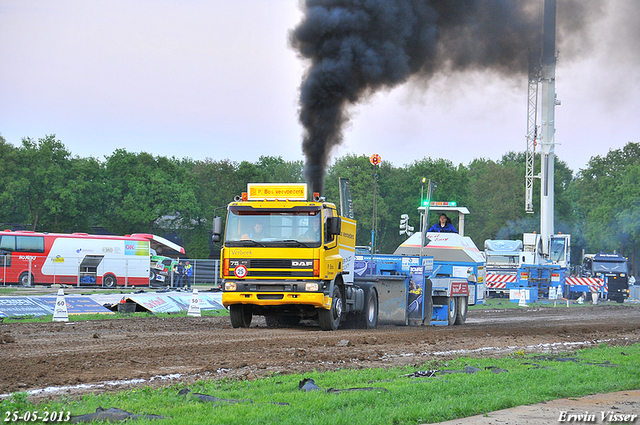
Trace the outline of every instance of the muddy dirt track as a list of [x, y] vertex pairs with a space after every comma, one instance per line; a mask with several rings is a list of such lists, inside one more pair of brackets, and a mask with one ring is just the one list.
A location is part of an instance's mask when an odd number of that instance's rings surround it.
[[[0, 324], [0, 394], [46, 388], [102, 383], [112, 381], [142, 379], [136, 384], [96, 386], [90, 389], [70, 389], [49, 393], [40, 397], [55, 397], [83, 392], [111, 391], [130, 385], [166, 385], [206, 378], [234, 377], [241, 379], [254, 379], [276, 371], [289, 372], [412, 365], [419, 366], [432, 359], [444, 359], [462, 355], [484, 357], [522, 350], [529, 352], [563, 352], [604, 342], [619, 345], [626, 345], [640, 342], [640, 305], [614, 304], [596, 306], [470, 310], [466, 325], [449, 327], [407, 327], [385, 326], [372, 330], [344, 330], [325, 332], [310, 324], [294, 328], [276, 329], [267, 328], [262, 317], [255, 317], [249, 329], [232, 329], [228, 317], [207, 317], [143, 318], [78, 322], [22, 323]], [[170, 379], [151, 378], [174, 374]]]

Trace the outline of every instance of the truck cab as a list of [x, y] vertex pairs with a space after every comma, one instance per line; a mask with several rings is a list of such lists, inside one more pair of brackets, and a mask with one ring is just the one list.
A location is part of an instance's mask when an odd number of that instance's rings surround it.
[[[221, 258], [221, 276], [223, 280], [222, 304], [229, 309], [232, 327], [249, 327], [253, 315], [264, 315], [268, 325], [294, 325], [304, 318], [318, 319], [322, 329], [335, 331], [348, 314], [361, 310], [364, 299], [364, 290], [353, 287], [353, 264], [355, 252], [355, 221], [340, 217], [335, 205], [314, 194], [312, 201], [307, 200], [307, 184], [248, 184], [248, 191], [229, 204]], [[220, 237], [214, 229], [214, 238]]]
[[604, 283], [608, 290], [608, 298], [617, 302], [622, 303], [624, 299], [629, 297], [629, 278], [626, 258], [619, 254], [611, 254], [600, 253], [596, 254], [586, 254], [583, 258], [581, 269], [581, 277], [591, 277], [604, 279]]

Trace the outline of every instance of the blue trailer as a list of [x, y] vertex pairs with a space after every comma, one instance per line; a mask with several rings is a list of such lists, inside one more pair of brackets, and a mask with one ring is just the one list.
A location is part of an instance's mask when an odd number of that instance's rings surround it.
[[410, 325], [459, 325], [465, 323], [470, 292], [471, 286], [475, 286], [475, 281], [470, 285], [467, 277], [452, 277], [452, 264], [436, 264], [432, 256], [388, 255], [356, 255], [354, 263], [355, 285], [374, 284], [378, 294], [378, 323], [383, 324]]
[[410, 325], [459, 325], [465, 323], [468, 306], [484, 303], [485, 289], [485, 265], [484, 258], [470, 238], [451, 233], [427, 233], [427, 246], [421, 247], [421, 235], [417, 232], [399, 246], [393, 255], [372, 254], [365, 252], [357, 252], [354, 259], [354, 284], [363, 287], [375, 287], [378, 298], [378, 323], [383, 324]]

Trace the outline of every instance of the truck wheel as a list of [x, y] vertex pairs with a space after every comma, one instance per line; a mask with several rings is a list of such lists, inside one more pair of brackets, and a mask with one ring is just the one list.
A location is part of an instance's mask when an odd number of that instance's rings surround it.
[[447, 299], [446, 297], [448, 308], [448, 325], [454, 325], [456, 321], [457, 315], [457, 305], [456, 298], [454, 297], [448, 297]]
[[34, 284], [34, 280], [33, 275], [28, 272], [24, 272], [20, 275], [19, 280], [19, 284], [23, 286], [27, 286], [32, 285]]
[[378, 295], [375, 289], [371, 288], [369, 292], [369, 296], [364, 304], [363, 320], [363, 324], [365, 329], [371, 329], [375, 328], [378, 323]]
[[229, 306], [231, 323], [234, 328], [245, 328], [249, 327], [252, 320], [252, 310], [250, 306], [239, 304]]
[[465, 323], [467, 314], [468, 306], [468, 298], [466, 297], [457, 297], [456, 299], [458, 304], [457, 307], [457, 313], [455, 323], [455, 325], [460, 325]]
[[336, 284], [333, 291], [331, 308], [328, 310], [324, 309], [320, 309], [318, 313], [319, 323], [322, 330], [337, 330], [339, 326], [343, 309], [342, 304], [342, 298], [340, 290]]
[[117, 285], [117, 281], [114, 275], [108, 274], [103, 277], [102, 287], [109, 288], [111, 289], [116, 287]]
[[150, 270], [150, 281], [153, 282], [156, 280], [156, 273], [152, 270]]
[[377, 294], [375, 289], [371, 288], [365, 303], [364, 311], [358, 315], [359, 322], [360, 328], [366, 329], [370, 329], [375, 328], [377, 324], [378, 314], [378, 303]]

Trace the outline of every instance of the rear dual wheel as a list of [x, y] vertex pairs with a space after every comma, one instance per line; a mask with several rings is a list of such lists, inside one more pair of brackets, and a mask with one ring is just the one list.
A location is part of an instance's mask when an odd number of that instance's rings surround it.
[[458, 313], [458, 303], [456, 297], [448, 297], [447, 299], [446, 297], [448, 308], [448, 325], [454, 325], [456, 321]]
[[456, 316], [455, 325], [461, 325], [465, 323], [467, 314], [468, 306], [468, 297], [456, 297], [457, 307], [457, 312]]
[[372, 288], [370, 288], [368, 295], [365, 301], [364, 311], [358, 315], [358, 322], [359, 328], [368, 329], [376, 328], [378, 316], [378, 300], [376, 290]]
[[468, 309], [468, 297], [447, 297], [448, 309], [448, 325], [460, 325], [465, 323]]

